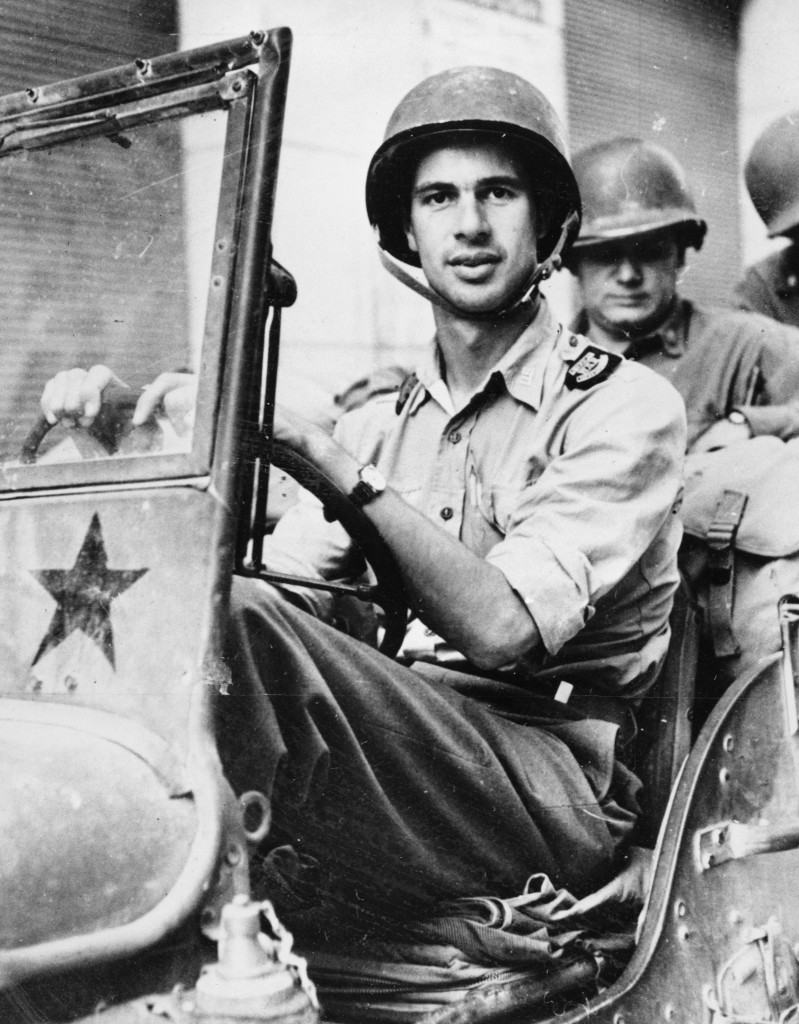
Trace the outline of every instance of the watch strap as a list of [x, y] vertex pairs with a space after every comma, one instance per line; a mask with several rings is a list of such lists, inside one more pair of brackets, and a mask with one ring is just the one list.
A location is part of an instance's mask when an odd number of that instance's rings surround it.
[[366, 481], [360, 480], [353, 488], [348, 496], [350, 501], [357, 507], [362, 507], [374, 499], [378, 493]]
[[362, 507], [378, 497], [386, 488], [386, 480], [373, 464], [368, 464], [361, 467], [359, 473], [360, 479], [348, 496], [351, 502], [357, 507]]

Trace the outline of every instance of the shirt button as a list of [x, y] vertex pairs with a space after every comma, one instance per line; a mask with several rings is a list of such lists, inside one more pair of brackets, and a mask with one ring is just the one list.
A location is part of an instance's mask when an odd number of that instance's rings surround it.
[[441, 518], [446, 521], [450, 520], [454, 514], [452, 507], [447, 506], [441, 509], [440, 514]]
[[572, 336], [570, 338], [568, 343], [570, 347], [576, 347], [579, 343], [578, 339], [576, 337]]
[[462, 437], [461, 432], [455, 431], [449, 435], [449, 439], [452, 444], [457, 444], [461, 441]]

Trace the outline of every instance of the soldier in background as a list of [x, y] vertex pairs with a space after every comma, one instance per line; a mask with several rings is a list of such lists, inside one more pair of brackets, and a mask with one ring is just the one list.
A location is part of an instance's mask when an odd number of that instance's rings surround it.
[[787, 324], [799, 327], [799, 190], [799, 109], [772, 122], [757, 139], [745, 164], [744, 175], [749, 195], [771, 238], [784, 237], [791, 243], [749, 267], [734, 291], [735, 304], [742, 309], [759, 312]]
[[581, 231], [566, 262], [579, 284], [582, 308], [572, 328], [612, 351], [650, 367], [677, 387], [687, 407], [689, 453], [717, 449], [760, 435], [773, 435], [786, 440], [799, 435], [799, 331], [754, 313], [701, 308], [679, 296], [678, 287], [687, 248], [700, 249], [708, 226], [698, 215], [681, 166], [666, 149], [636, 138], [618, 138], [592, 146], [576, 155], [573, 165], [585, 208]]

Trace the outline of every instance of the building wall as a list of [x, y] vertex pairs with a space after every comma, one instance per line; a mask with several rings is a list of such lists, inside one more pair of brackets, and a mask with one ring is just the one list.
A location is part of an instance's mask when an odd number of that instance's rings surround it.
[[176, 0], [127, 0], [123, 5], [116, 0], [13, 0], [0, 0], [0, 90], [6, 92], [78, 76], [129, 62], [137, 57], [148, 57], [174, 50], [177, 36]]
[[[460, 63], [492, 63], [527, 76], [551, 98], [570, 131], [573, 149], [610, 134], [636, 132], [666, 144], [688, 166], [700, 209], [712, 225], [705, 251], [692, 257], [684, 288], [697, 298], [723, 301], [742, 264], [768, 249], [764, 230], [742, 188], [740, 168], [753, 138], [772, 117], [799, 104], [799, 73], [795, 59], [799, 37], [799, 3], [790, 0], [633, 0], [299, 0], [134, 0], [121, 6], [109, 0], [85, 0], [76, 19], [63, 16], [71, 0], [0, 0], [3, 26], [0, 36], [0, 88], [11, 89], [86, 72], [144, 55], [212, 42], [280, 23], [292, 26], [295, 42], [275, 229], [275, 254], [297, 277], [301, 297], [285, 319], [285, 366], [336, 390], [373, 365], [402, 361], [432, 333], [428, 304], [388, 277], [377, 262], [373, 238], [364, 216], [363, 185], [367, 164], [396, 101], [424, 75]], [[547, 286], [559, 313], [567, 316], [572, 308], [570, 279], [564, 272]], [[736, 81], [740, 92], [740, 113], [736, 106]]]
[[[0, 162], [0, 278], [0, 322], [3, 326], [4, 380], [0, 403], [1, 434], [10, 423], [32, 421], [45, 381], [60, 369], [107, 360], [133, 384], [143, 384], [131, 355], [130, 336], [136, 336], [138, 365], [164, 369], [185, 363], [188, 346], [186, 279], [179, 266], [155, 264], [155, 252], [166, 250], [154, 245], [149, 261], [131, 255], [141, 249], [149, 227], [162, 238], [181, 239], [186, 220], [180, 189], [172, 186], [181, 171], [181, 151], [168, 126], [160, 126], [155, 177], [160, 188], [143, 188], [152, 182], [122, 148], [86, 142], [81, 161], [38, 150]], [[136, 57], [161, 54], [175, 49], [177, 26], [174, 0], [134, 0], [122, 6], [113, 0], [84, 0], [71, 6], [61, 0], [1, 0], [0, 5], [0, 91], [13, 92], [128, 63]], [[126, 233], [119, 233], [126, 198], [117, 191], [123, 181], [140, 195]], [[10, 439], [11, 451], [20, 440]]]
[[[475, 63], [501, 66], [529, 78], [551, 98], [562, 115], [566, 107], [561, 0], [407, 0], [401, 3], [369, 0], [241, 0], [232, 6], [222, 0], [181, 0], [181, 46], [195, 46], [284, 23], [292, 28], [295, 39], [274, 228], [274, 255], [296, 275], [299, 300], [284, 316], [283, 366], [287, 373], [311, 378], [336, 391], [375, 365], [411, 362], [415, 352], [433, 333], [429, 304], [389, 277], [378, 263], [374, 239], [365, 216], [363, 189], [369, 159], [380, 142], [389, 114], [402, 96], [424, 76], [454, 65]], [[560, 280], [555, 292], [569, 285]]]
[[[741, 40], [738, 73], [740, 103], [739, 112], [739, 127], [741, 167], [758, 136], [771, 121], [793, 109], [799, 109], [799, 5], [793, 0], [746, 0], [742, 7], [740, 33]], [[752, 262], [785, 243], [767, 240], [765, 228], [752, 205], [741, 176], [739, 176], [740, 201], [742, 216], [743, 256], [745, 263]]]
[[572, 150], [618, 135], [635, 136], [660, 144], [673, 152], [687, 170], [699, 211], [709, 222], [708, 236], [701, 254], [690, 254], [681, 286], [686, 294], [702, 302], [725, 303], [740, 267], [740, 251], [736, 84], [737, 48], [737, 0], [591, 0], [567, 0], [565, 8], [565, 47], [567, 66], [569, 116]]

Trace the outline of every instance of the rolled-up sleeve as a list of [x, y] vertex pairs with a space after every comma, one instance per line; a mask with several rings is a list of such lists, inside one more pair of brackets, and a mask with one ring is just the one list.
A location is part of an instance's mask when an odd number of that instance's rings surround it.
[[583, 393], [566, 393], [546, 424], [560, 447], [542, 473], [521, 495], [507, 522], [505, 538], [488, 553], [487, 560], [501, 571], [529, 609], [548, 652], [554, 654], [583, 628], [593, 614], [598, 600], [609, 593], [632, 571], [655, 542], [667, 519], [675, 514], [680, 491], [686, 438], [685, 410], [681, 398], [670, 384], [641, 367], [624, 363], [613, 377]]

